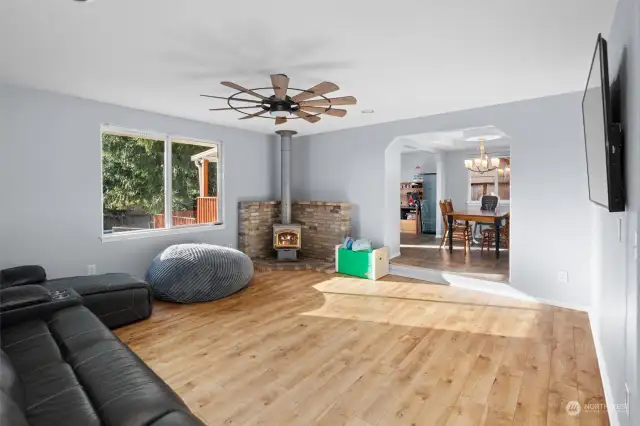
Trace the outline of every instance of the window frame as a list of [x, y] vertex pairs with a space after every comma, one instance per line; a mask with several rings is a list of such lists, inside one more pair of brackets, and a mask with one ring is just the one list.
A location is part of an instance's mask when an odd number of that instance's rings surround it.
[[[477, 206], [481, 205], [481, 201], [472, 201], [472, 196], [471, 171], [465, 168], [467, 171], [467, 205]], [[508, 158], [511, 162], [511, 155], [506, 155], [496, 154], [491, 157]], [[495, 183], [496, 189], [495, 193], [499, 194], [499, 185], [500, 187], [499, 176]], [[500, 199], [500, 205], [510, 205], [510, 199], [506, 200]], [[472, 160], [477, 157], [470, 154], [470, 156], [465, 158], [465, 160]]]
[[[226, 217], [224, 205], [225, 183], [224, 175], [225, 161], [223, 142], [154, 131], [144, 131], [105, 123], [100, 126], [100, 135], [99, 139], [100, 149], [100, 192], [101, 196], [100, 209], [101, 218], [100, 239], [104, 242], [130, 240], [160, 236], [220, 230], [226, 228]], [[174, 226], [172, 222], [173, 216], [165, 214], [165, 227], [163, 228], [128, 231], [109, 234], [104, 234], [104, 205], [102, 135], [106, 132], [131, 136], [146, 137], [164, 142], [164, 211], [172, 212], [172, 173], [168, 173], [172, 168], [172, 144], [183, 141], [211, 147], [217, 146], [218, 157], [216, 173], [217, 183], [218, 213], [219, 223], [211, 223]]]

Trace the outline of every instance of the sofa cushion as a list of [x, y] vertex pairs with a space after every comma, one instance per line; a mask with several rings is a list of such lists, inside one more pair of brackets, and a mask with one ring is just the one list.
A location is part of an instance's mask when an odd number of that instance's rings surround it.
[[57, 312], [53, 315], [51, 320], [47, 325], [56, 338], [57, 343], [62, 351], [66, 359], [71, 363], [85, 349], [106, 341], [119, 342], [119, 339], [102, 324], [100, 320], [94, 315], [89, 314], [88, 309], [80, 305]]
[[30, 426], [42, 426], [59, 424], [97, 426], [100, 422], [90, 401], [70, 366], [65, 362], [55, 340], [45, 322], [40, 320], [35, 320], [8, 327], [2, 329], [2, 349], [10, 360], [21, 383], [24, 390], [24, 403], [22, 408]]
[[0, 390], [8, 396], [19, 408], [24, 409], [24, 390], [21, 381], [14, 368], [9, 358], [5, 353], [6, 352], [0, 350]]
[[22, 409], [16, 404], [14, 400], [2, 391], [0, 389], [0, 425], [21, 426], [30, 426], [27, 422]]
[[47, 363], [56, 362], [61, 362], [62, 358], [58, 346], [52, 337], [45, 322], [40, 320], [34, 320], [3, 328], [1, 333], [2, 349], [9, 357], [18, 375], [21, 376], [29, 372], [35, 371]]
[[99, 416], [106, 425], [145, 425], [173, 411], [188, 411], [186, 407], [170, 387], [157, 377], [153, 371], [122, 343], [93, 315], [85, 307], [75, 307], [61, 311], [54, 316], [49, 326], [67, 360], [92, 401]]
[[23, 380], [25, 388], [27, 418], [31, 426], [44, 426], [56, 424], [98, 426], [100, 422], [96, 411], [70, 366], [63, 362], [59, 362], [46, 365], [35, 372], [27, 375]]

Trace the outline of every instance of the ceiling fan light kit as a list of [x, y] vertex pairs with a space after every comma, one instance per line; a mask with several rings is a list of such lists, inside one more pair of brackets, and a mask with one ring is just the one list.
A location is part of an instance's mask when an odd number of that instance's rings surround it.
[[[232, 82], [224, 81], [220, 84], [239, 91], [228, 97], [209, 95], [200, 95], [207, 98], [226, 99], [228, 107], [222, 108], [211, 108], [209, 111], [234, 110], [244, 115], [238, 119], [263, 118], [274, 119], [276, 125], [283, 124], [292, 119], [302, 119], [310, 123], [318, 123], [321, 119], [320, 115], [328, 115], [336, 117], [345, 117], [348, 110], [332, 108], [336, 105], [356, 105], [357, 99], [351, 96], [332, 98], [324, 96], [340, 89], [336, 84], [328, 82], [322, 82], [306, 90], [289, 87], [289, 78], [283, 74], [271, 74], [271, 80], [272, 86], [248, 89]], [[274, 94], [268, 97], [258, 92], [271, 89]], [[292, 97], [287, 94], [289, 90], [299, 92]], [[244, 106], [236, 106], [232, 102], [244, 102]], [[247, 95], [258, 98], [236, 97], [240, 95]], [[252, 109], [260, 110], [252, 113], [243, 111]], [[247, 106], [246, 103], [253, 103], [253, 106]]]

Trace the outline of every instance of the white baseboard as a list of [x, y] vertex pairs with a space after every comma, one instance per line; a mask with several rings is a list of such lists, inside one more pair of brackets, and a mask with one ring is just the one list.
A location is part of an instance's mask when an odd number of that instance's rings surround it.
[[536, 300], [542, 303], [562, 308], [580, 311], [588, 313], [589, 307], [553, 300], [536, 297]]
[[400, 256], [401, 255], [400, 251], [395, 252], [390, 254], [390, 259], [392, 259]]
[[[613, 395], [611, 380], [609, 376], [603, 349], [599, 336], [599, 327], [596, 321], [597, 319], [593, 311], [589, 311], [588, 314], [592, 332], [596, 354], [599, 366], [602, 383], [606, 402], [609, 406], [613, 406], [616, 402]], [[610, 425], [613, 426], [621, 426], [619, 416], [617, 410], [608, 410]]]

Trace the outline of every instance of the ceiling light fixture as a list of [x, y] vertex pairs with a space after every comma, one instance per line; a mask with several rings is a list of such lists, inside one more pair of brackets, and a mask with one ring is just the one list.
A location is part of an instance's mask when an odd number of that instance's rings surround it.
[[288, 111], [284, 110], [275, 110], [270, 112], [270, 115], [274, 117], [287, 117], [291, 114]]
[[465, 166], [468, 170], [482, 174], [495, 170], [499, 167], [500, 162], [500, 158], [490, 158], [485, 151], [484, 143], [485, 138], [479, 139], [480, 143], [480, 155], [478, 158], [465, 160]]
[[271, 105], [269, 113], [272, 117], [280, 118], [284, 117], [288, 117], [291, 113], [291, 109], [286, 105], [282, 103], [277, 103]]
[[363, 114], [371, 114], [375, 112], [373, 109], [365, 109], [361, 111]]

